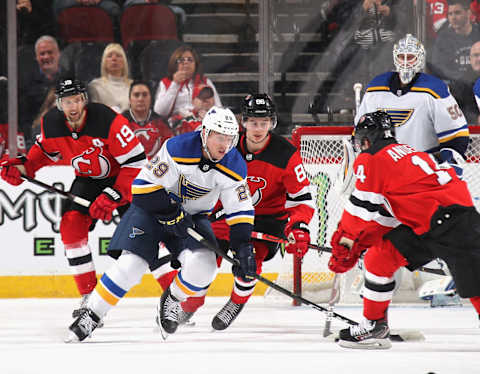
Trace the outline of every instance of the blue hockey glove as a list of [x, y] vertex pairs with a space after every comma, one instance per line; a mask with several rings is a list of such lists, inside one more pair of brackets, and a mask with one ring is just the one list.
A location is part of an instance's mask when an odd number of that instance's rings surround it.
[[463, 168], [462, 166], [465, 162], [462, 156], [458, 152], [451, 148], [442, 148], [439, 154], [440, 162], [447, 164], [454, 169], [458, 177], [461, 179], [463, 178]]
[[187, 229], [193, 227], [193, 221], [191, 215], [185, 212], [181, 206], [182, 205], [174, 204], [171, 212], [162, 214], [157, 214], [156, 217], [159, 223], [162, 224], [166, 232], [173, 236], [181, 238], [185, 238], [188, 236]]
[[236, 276], [247, 282], [251, 281], [256, 273], [256, 262], [253, 247], [250, 243], [232, 251], [234, 257], [238, 262], [238, 264], [232, 266], [232, 273]]

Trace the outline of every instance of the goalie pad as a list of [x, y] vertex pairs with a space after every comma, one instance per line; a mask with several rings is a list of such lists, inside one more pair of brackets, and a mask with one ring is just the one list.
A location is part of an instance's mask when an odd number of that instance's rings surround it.
[[418, 295], [423, 300], [432, 300], [433, 296], [437, 295], [441, 295], [454, 296], [456, 293], [456, 286], [454, 281], [451, 276], [446, 276], [439, 279], [431, 280], [424, 283], [419, 290]]
[[335, 184], [335, 188], [340, 195], [348, 197], [352, 192], [355, 186], [355, 176], [353, 168], [354, 163], [356, 156], [352, 143], [350, 141], [343, 139], [343, 157], [341, 167], [337, 174]]

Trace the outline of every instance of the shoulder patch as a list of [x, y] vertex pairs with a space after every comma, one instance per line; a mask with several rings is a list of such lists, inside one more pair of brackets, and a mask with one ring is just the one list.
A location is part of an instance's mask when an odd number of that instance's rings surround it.
[[285, 169], [287, 166], [292, 156], [296, 151], [296, 147], [286, 139], [279, 135], [272, 133], [269, 145], [267, 146], [265, 150], [260, 153], [255, 155], [255, 159], [271, 164], [281, 169]]
[[114, 120], [118, 114], [106, 105], [98, 103], [88, 103], [86, 109], [87, 110], [86, 125], [80, 135], [87, 135], [92, 137], [96, 137], [105, 139], [108, 138], [111, 126]]
[[71, 134], [68, 128], [65, 123], [66, 119], [64, 114], [59, 110], [55, 107], [50, 110], [45, 115], [43, 119], [43, 131], [45, 138], [56, 138], [60, 137], [71, 136]]
[[377, 91], [390, 91], [390, 82], [393, 74], [396, 74], [393, 72], [386, 72], [375, 77], [371, 80], [367, 86], [366, 91], [370, 92]]
[[440, 79], [434, 76], [425, 73], [421, 73], [416, 81], [412, 87], [410, 91], [417, 92], [422, 92], [427, 93], [436, 98], [445, 98], [450, 95], [447, 84]]
[[242, 157], [239, 151], [235, 148], [234, 148], [224, 156], [222, 160], [215, 165], [215, 169], [227, 176], [237, 181], [240, 181], [246, 178], [247, 172], [247, 168], [245, 160]]
[[177, 163], [184, 164], [192, 164], [199, 163], [202, 155], [202, 147], [200, 135], [200, 132], [190, 132], [188, 133], [182, 134], [174, 137], [167, 140], [166, 143], [167, 150], [170, 155]]

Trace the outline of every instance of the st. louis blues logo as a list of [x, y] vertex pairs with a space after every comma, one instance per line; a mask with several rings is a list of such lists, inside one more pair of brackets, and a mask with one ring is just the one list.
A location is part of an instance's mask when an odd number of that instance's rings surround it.
[[391, 118], [394, 127], [399, 127], [405, 124], [411, 117], [414, 112], [414, 109], [395, 109], [383, 108], [379, 108], [379, 110], [385, 111]]
[[145, 232], [142, 230], [138, 228], [134, 227], [132, 227], [132, 231], [129, 235], [129, 238], [133, 239], [137, 236], [143, 235]]
[[178, 192], [176, 195], [182, 204], [186, 200], [195, 200], [200, 198], [208, 194], [212, 190], [192, 183], [187, 180], [184, 175], [180, 175], [178, 185]]

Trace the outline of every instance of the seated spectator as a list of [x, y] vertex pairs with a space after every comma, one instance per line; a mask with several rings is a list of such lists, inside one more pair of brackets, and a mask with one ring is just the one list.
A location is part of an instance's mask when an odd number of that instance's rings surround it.
[[438, 32], [443, 26], [448, 24], [447, 20], [448, 10], [448, 5], [447, 0], [427, 0], [427, 33], [428, 37], [432, 40], [436, 38]]
[[46, 98], [49, 91], [55, 87], [57, 81], [64, 72], [59, 65], [60, 53], [56, 39], [51, 36], [46, 35], [40, 37], [35, 44], [35, 53], [36, 63], [32, 63], [32, 68], [25, 71], [20, 71], [19, 100], [19, 130], [24, 132], [27, 149], [32, 145], [34, 140], [31, 132], [32, 124]]
[[448, 27], [441, 30], [438, 34], [433, 46], [433, 50], [429, 65], [429, 68], [433, 74], [449, 83], [456, 80], [461, 79], [462, 75], [466, 72], [469, 65], [470, 49], [475, 42], [480, 40], [480, 26], [471, 22], [470, 0], [448, 0]]
[[119, 113], [123, 112], [129, 108], [129, 91], [132, 81], [129, 77], [129, 68], [127, 58], [124, 49], [120, 44], [114, 43], [109, 43], [106, 47], [103, 53], [101, 64], [101, 77], [95, 79], [90, 82], [88, 86], [89, 97], [91, 102], [103, 103]]
[[160, 81], [156, 96], [154, 107], [155, 112], [167, 118], [175, 114], [185, 115], [193, 109], [192, 98], [205, 86], [211, 87], [214, 93], [214, 101], [216, 106], [221, 106], [221, 102], [214, 85], [211, 80], [203, 75], [198, 55], [190, 46], [183, 45], [176, 49], [169, 59], [167, 76]]
[[114, 0], [53, 0], [53, 9], [56, 16], [60, 13], [63, 9], [75, 6], [98, 6], [106, 11], [111, 17], [115, 19], [120, 16], [121, 10], [119, 4]]
[[174, 131], [176, 135], [197, 130], [202, 123], [203, 118], [208, 111], [214, 104], [214, 90], [210, 87], [206, 86], [201, 89], [196, 96], [194, 96], [192, 101], [193, 107], [191, 112], [188, 112], [183, 115], [177, 114], [170, 117], [168, 121], [169, 125]]
[[158, 151], [166, 139], [175, 135], [170, 128], [161, 117], [152, 110], [152, 93], [151, 88], [147, 82], [143, 81], [135, 81], [130, 85], [129, 100], [129, 108], [122, 113], [129, 121], [129, 125], [145, 149], [145, 153], [148, 159], [151, 159]]
[[[472, 45], [470, 52], [470, 64], [467, 68], [467, 70], [460, 79], [453, 81], [450, 86], [451, 94], [456, 98], [461, 110], [462, 110], [469, 125], [477, 125], [480, 113], [475, 100], [474, 89], [475, 83], [480, 77], [480, 40]], [[477, 84], [480, 88], [480, 83]], [[480, 96], [480, 89], [479, 94]]]

